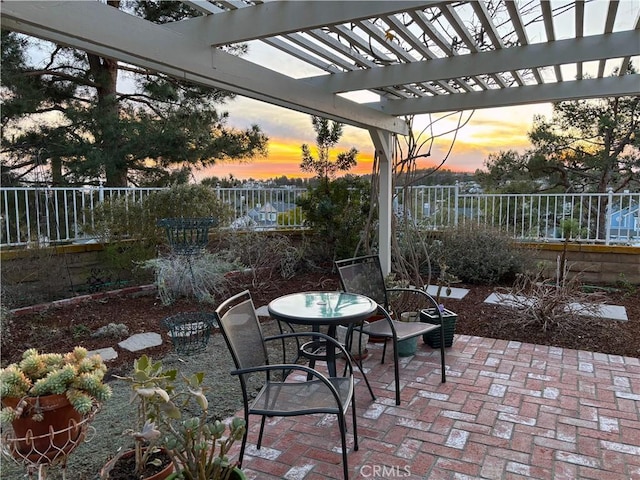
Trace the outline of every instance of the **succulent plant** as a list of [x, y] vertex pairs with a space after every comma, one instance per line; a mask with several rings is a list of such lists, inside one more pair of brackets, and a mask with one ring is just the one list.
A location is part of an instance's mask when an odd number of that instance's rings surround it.
[[[225, 436], [226, 425], [218, 420], [209, 419], [208, 401], [205, 395], [204, 373], [200, 372], [189, 376], [180, 375], [176, 369], [164, 370], [162, 363], [144, 355], [135, 361], [131, 376], [119, 378], [129, 383], [132, 390], [132, 400], [138, 404], [138, 432], [128, 432], [136, 438], [137, 465], [143, 465], [145, 460], [143, 446], [149, 449], [165, 448], [176, 467], [176, 472], [172, 478], [184, 480], [225, 480], [229, 478], [235, 465], [227, 457], [227, 453], [235, 441], [242, 439], [247, 424], [243, 418], [234, 418], [229, 425], [230, 436]], [[191, 416], [196, 409], [200, 414]], [[188, 412], [190, 416], [182, 416]]]
[[[64, 394], [76, 411], [83, 415], [90, 412], [95, 403], [101, 403], [110, 397], [112, 392], [109, 386], [102, 382], [107, 369], [99, 355], [89, 356], [87, 350], [82, 347], [76, 347], [73, 351], [65, 354], [49, 353], [40, 353], [35, 349], [29, 349], [24, 352], [21, 361], [10, 365], [0, 371], [0, 399], [12, 397], [21, 399], [56, 394]], [[0, 412], [0, 419], [4, 422], [8, 422], [20, 417], [23, 412], [23, 402], [19, 402], [15, 408], [5, 406]], [[38, 421], [40, 416], [33, 414], [33, 420]]]

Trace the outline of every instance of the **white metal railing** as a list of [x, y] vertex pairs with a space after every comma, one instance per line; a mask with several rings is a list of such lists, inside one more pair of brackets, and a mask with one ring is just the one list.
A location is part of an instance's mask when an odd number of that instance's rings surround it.
[[[163, 188], [56, 187], [44, 188], [28, 187], [1, 187], [0, 192], [0, 246], [44, 246], [74, 242], [85, 242], [92, 238], [84, 232], [87, 226], [94, 226], [94, 209], [97, 204], [116, 198], [124, 198], [125, 202], [138, 202], [150, 194]], [[216, 188], [217, 195], [224, 202], [231, 206], [235, 216], [231, 226], [237, 228], [272, 229], [281, 226], [288, 228], [303, 228], [303, 221], [299, 209], [295, 208], [296, 198], [305, 193], [306, 189], [277, 188], [267, 189], [243, 188]], [[287, 214], [284, 222], [281, 213]]]
[[[571, 219], [571, 237], [588, 243], [640, 245], [640, 193], [570, 194], [499, 194], [461, 193], [461, 189], [457, 186], [396, 188], [394, 206], [399, 216], [406, 209], [408, 218], [424, 229], [440, 229], [459, 224], [475, 223], [501, 228], [517, 239], [539, 241], [559, 241], [564, 239], [564, 228]], [[113, 188], [99, 187], [65, 188], [2, 187], [0, 191], [0, 246], [45, 245], [88, 241], [83, 229], [88, 225], [93, 226], [93, 210], [97, 204], [116, 197], [123, 197], [126, 201], [137, 202], [159, 188]], [[230, 227], [251, 229], [304, 228], [304, 220], [296, 203], [297, 198], [306, 194], [306, 190], [299, 188], [216, 188], [217, 196], [236, 213]]]
[[393, 203], [397, 213], [406, 210], [416, 224], [424, 229], [436, 229], [461, 224], [489, 225], [504, 230], [516, 239], [535, 241], [561, 241], [567, 232], [572, 239], [597, 244], [620, 244], [640, 246], [640, 193], [631, 193], [573, 194], [505, 194], [460, 193], [459, 185], [455, 186], [415, 187], [406, 190], [396, 189], [397, 200]]

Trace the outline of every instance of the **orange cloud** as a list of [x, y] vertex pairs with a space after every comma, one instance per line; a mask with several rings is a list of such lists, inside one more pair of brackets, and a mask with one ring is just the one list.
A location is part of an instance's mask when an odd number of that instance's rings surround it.
[[[453, 147], [443, 167], [456, 171], [472, 172], [483, 167], [485, 161], [491, 153], [512, 149], [522, 152], [530, 145], [527, 134], [532, 125], [533, 115], [538, 114], [548, 114], [550, 107], [545, 105], [496, 109], [475, 112], [470, 121], [458, 131]], [[268, 156], [244, 163], [230, 162], [221, 163], [196, 173], [198, 179], [211, 176], [225, 177], [231, 174], [238, 179], [267, 179], [284, 175], [290, 178], [308, 178], [314, 176], [310, 173], [301, 171], [299, 167], [301, 160], [301, 145], [305, 143], [309, 144], [315, 156], [313, 133], [309, 131], [299, 132], [297, 123], [283, 135], [270, 136]], [[344, 133], [336, 152], [347, 150], [352, 147], [358, 148], [358, 165], [350, 172], [356, 174], [370, 174], [372, 168], [374, 147], [367, 131], [353, 127], [345, 126]], [[453, 140], [458, 118], [445, 116], [444, 120], [435, 120], [433, 133], [436, 137], [431, 149], [430, 157], [418, 160], [418, 168], [428, 168], [439, 164], [447, 154]], [[415, 128], [421, 131], [428, 118]], [[427, 134], [432, 130], [425, 128]]]
[[[308, 178], [313, 177], [312, 173], [304, 172], [299, 168], [302, 159], [301, 146], [303, 142], [293, 139], [272, 138], [269, 142], [268, 156], [240, 163], [228, 161], [197, 171], [195, 175], [198, 180], [209, 177], [215, 176], [220, 178], [227, 177], [231, 174], [237, 179], [252, 179], [261, 180], [283, 176], [291, 178]], [[373, 153], [371, 148], [367, 151], [362, 151], [359, 147], [359, 152], [357, 166], [349, 173], [360, 174], [366, 174], [371, 173]], [[336, 152], [343, 151], [351, 147], [346, 146], [336, 149]], [[316, 153], [311, 144], [312, 154]]]

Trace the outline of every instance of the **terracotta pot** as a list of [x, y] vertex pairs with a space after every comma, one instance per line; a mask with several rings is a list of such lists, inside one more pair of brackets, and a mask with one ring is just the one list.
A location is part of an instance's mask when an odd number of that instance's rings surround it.
[[[170, 477], [174, 471], [174, 467], [173, 462], [171, 462], [158, 472], [149, 476], [138, 477], [132, 472], [135, 468], [135, 450], [128, 450], [121, 454], [119, 458], [115, 462], [114, 466], [110, 471], [114, 474], [108, 477], [106, 477], [105, 467], [104, 466], [100, 473], [100, 478], [112, 478], [122, 479], [127, 478], [130, 480], [137, 480], [140, 478], [144, 480], [164, 480]], [[123, 471], [123, 466], [117, 467], [119, 462], [124, 462], [124, 467], [131, 476], [125, 478], [120, 472], [117, 477], [114, 473]], [[161, 449], [159, 453], [164, 453], [169, 458], [166, 450]], [[155, 451], [152, 455], [156, 455]], [[129, 465], [126, 463], [132, 463]]]
[[[22, 416], [12, 422], [16, 442], [12, 443], [10, 448], [13, 456], [19, 459], [25, 458], [34, 463], [48, 463], [69, 453], [82, 441], [83, 429], [78, 425], [82, 420], [82, 415], [72, 407], [65, 395], [49, 395], [38, 397], [26, 397], [24, 410]], [[21, 399], [15, 398], [4, 398], [2, 402], [4, 406], [16, 408]], [[37, 412], [41, 412], [43, 419], [37, 422], [31, 418]]]

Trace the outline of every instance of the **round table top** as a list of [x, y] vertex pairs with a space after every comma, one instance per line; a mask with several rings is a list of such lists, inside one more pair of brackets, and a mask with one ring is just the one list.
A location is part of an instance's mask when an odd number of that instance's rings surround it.
[[366, 319], [376, 311], [378, 305], [366, 296], [343, 292], [324, 292], [316, 291], [314, 292], [303, 292], [286, 295], [275, 299], [269, 303], [268, 308], [271, 315], [275, 318], [293, 323], [310, 325], [319, 324], [326, 325], [356, 322]]

